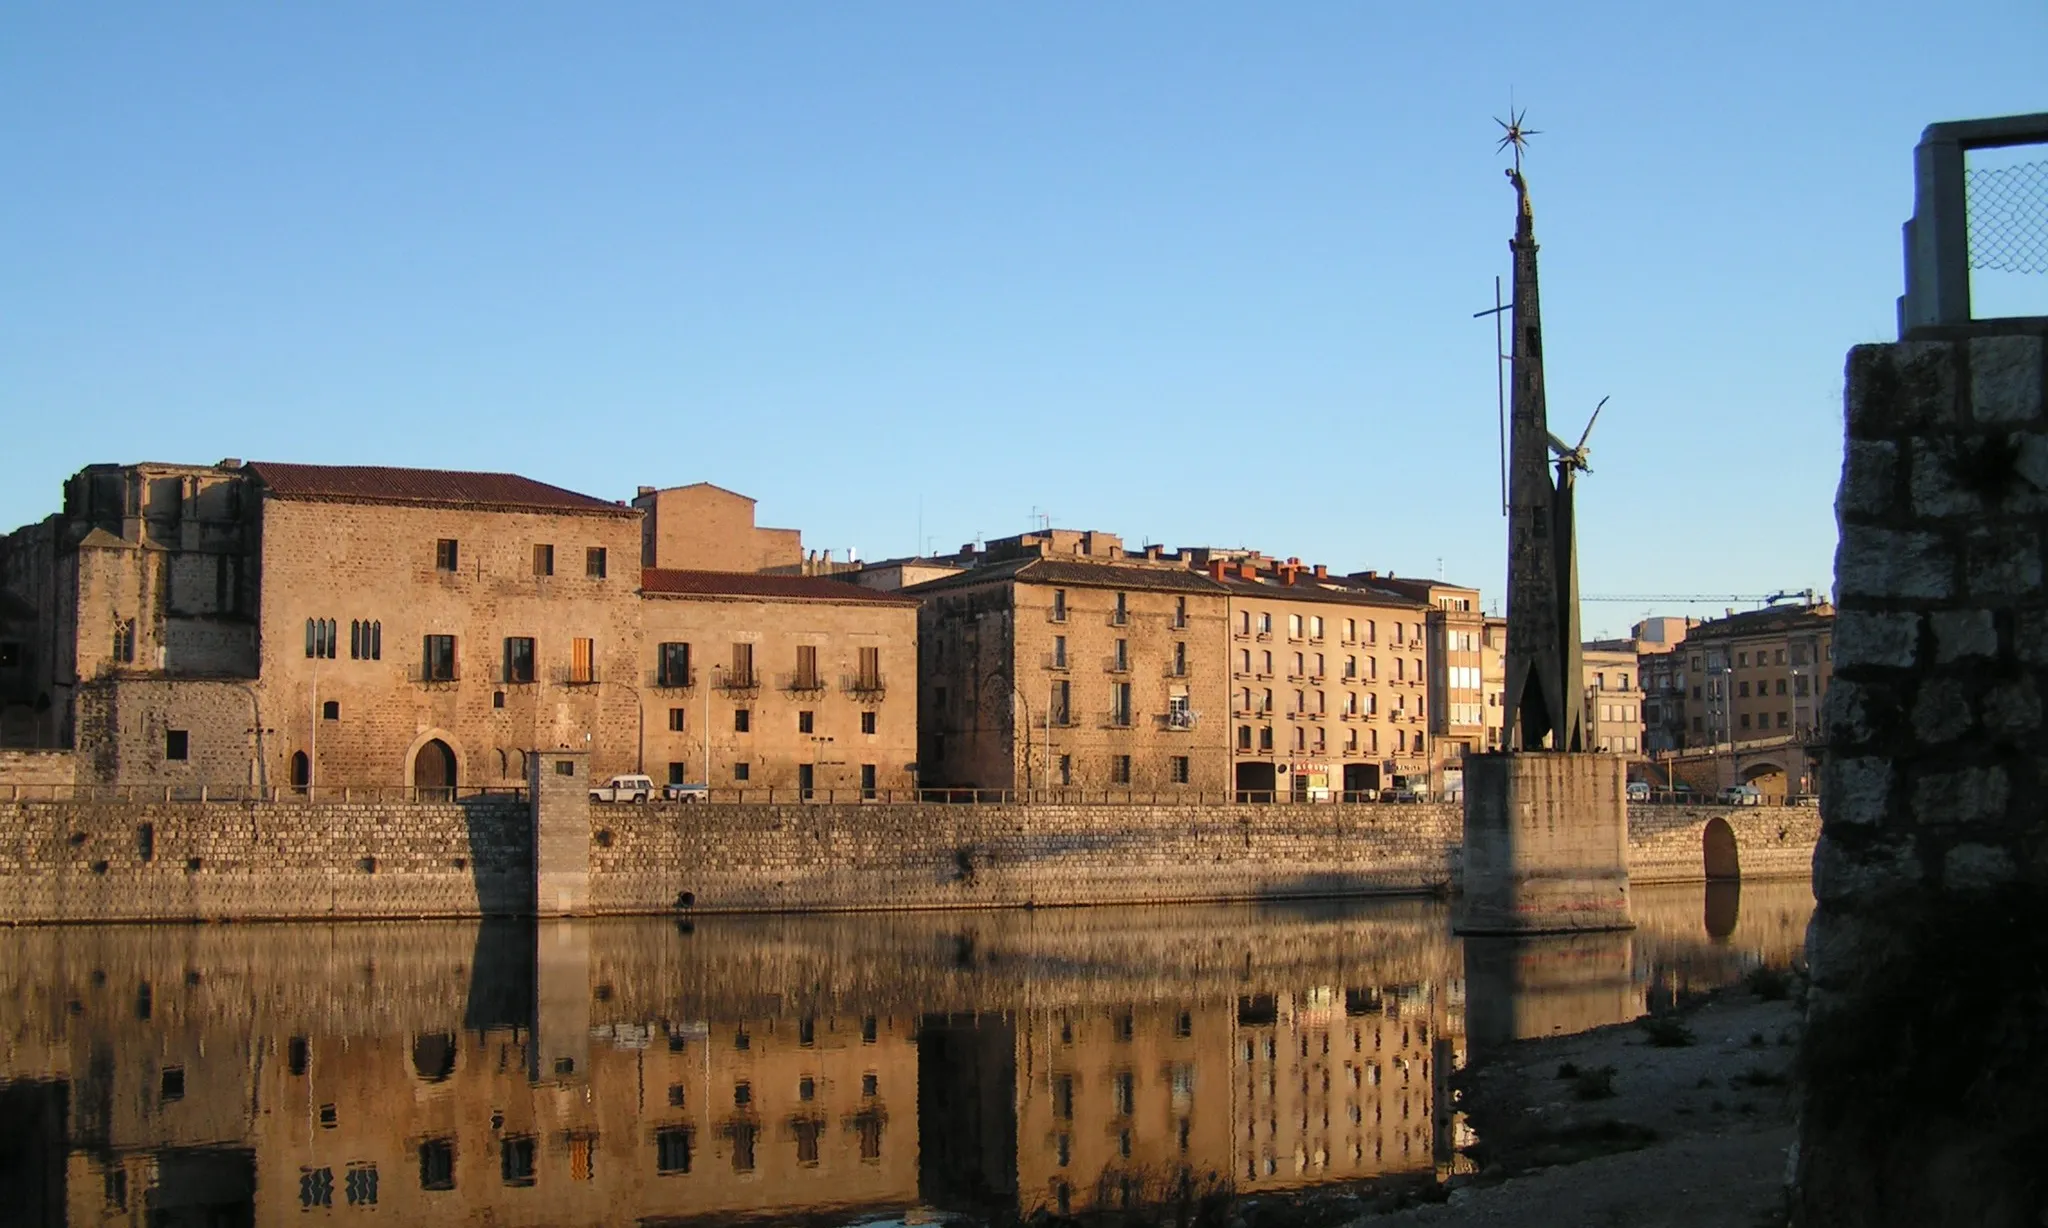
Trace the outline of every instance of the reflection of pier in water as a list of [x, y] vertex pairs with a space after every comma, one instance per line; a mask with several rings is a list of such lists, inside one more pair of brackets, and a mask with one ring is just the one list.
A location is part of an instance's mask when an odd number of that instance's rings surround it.
[[1706, 935], [1699, 890], [1675, 889], [1668, 907], [1640, 891], [1635, 953], [1529, 964], [1504, 980], [1457, 944], [1439, 907], [1422, 903], [990, 914], [969, 917], [733, 918], [680, 926], [666, 921], [19, 930], [0, 933], [0, 1129], [0, 1172], [71, 1224], [275, 1222], [311, 1206], [373, 1205], [407, 1223], [589, 1224], [863, 1213], [914, 1206], [1112, 1209], [1219, 1186], [1250, 1192], [1442, 1168], [1444, 1079], [1464, 1058], [1466, 998], [1475, 1022], [1559, 1013], [1542, 1002], [1597, 999], [1616, 1015], [1674, 974], [1698, 984], [1802, 928], [1806, 904], [1744, 901], [1726, 939]]

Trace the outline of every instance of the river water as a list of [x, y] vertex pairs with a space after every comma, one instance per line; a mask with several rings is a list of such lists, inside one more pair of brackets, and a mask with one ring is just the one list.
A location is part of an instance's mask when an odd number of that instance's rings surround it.
[[413, 1225], [1000, 1222], [1038, 1211], [1121, 1209], [1214, 1189], [1254, 1195], [1381, 1178], [1440, 1179], [1456, 1165], [1459, 1128], [1446, 1091], [1450, 1071], [1505, 1040], [1615, 1023], [1797, 956], [1813, 902], [1804, 882], [1636, 889], [1636, 932], [1523, 942], [1455, 938], [1446, 904], [1420, 901], [676, 920], [8, 929], [0, 942], [0, 1222], [63, 1225], [308, 1224], [308, 1216]]

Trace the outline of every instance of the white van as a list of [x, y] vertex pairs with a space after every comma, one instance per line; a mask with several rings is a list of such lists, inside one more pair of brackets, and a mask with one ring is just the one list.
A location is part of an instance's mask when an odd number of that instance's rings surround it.
[[645, 803], [654, 795], [656, 788], [650, 777], [643, 775], [624, 774], [613, 776], [605, 786], [591, 788], [589, 793], [591, 801]]

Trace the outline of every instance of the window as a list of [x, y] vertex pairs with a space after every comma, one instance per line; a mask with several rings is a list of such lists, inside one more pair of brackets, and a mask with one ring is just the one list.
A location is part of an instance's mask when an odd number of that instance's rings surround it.
[[1242, 725], [1238, 727], [1237, 745], [1239, 750], [1249, 751], [1251, 747], [1251, 727]]
[[607, 552], [605, 547], [588, 547], [586, 551], [586, 577], [601, 579], [606, 578], [607, 568]]
[[665, 687], [689, 687], [694, 685], [690, 665], [690, 644], [685, 642], [665, 642], [658, 645], [657, 666], [657, 685]]
[[507, 637], [504, 642], [504, 682], [509, 683], [531, 684], [535, 679], [535, 659], [536, 655], [535, 640], [530, 637]]
[[1781, 711], [1777, 713], [1777, 727], [1783, 729], [1789, 727], [1789, 713], [1785, 711]]
[[736, 642], [732, 644], [731, 665], [728, 680], [729, 687], [744, 689], [753, 687], [755, 683], [753, 664], [753, 644], [746, 642]]
[[1131, 784], [1131, 757], [1127, 755], [1117, 755], [1111, 757], [1111, 780], [1113, 784], [1126, 785]]
[[455, 539], [439, 539], [436, 543], [435, 566], [438, 571], [454, 573], [459, 569], [459, 557], [458, 544]]
[[1787, 692], [1787, 684], [1785, 679], [1781, 678], [1776, 680], [1775, 685], [1775, 694], [1784, 696]]
[[668, 711], [668, 729], [673, 732], [683, 732], [686, 728], [686, 710], [681, 707], [670, 707]]
[[733, 780], [743, 782], [750, 780], [750, 764], [743, 762], [733, 764]]
[[1311, 641], [1320, 642], [1324, 637], [1324, 619], [1320, 616], [1310, 616], [1308, 630]]
[[531, 1136], [506, 1138], [501, 1141], [501, 1176], [504, 1183], [510, 1186], [532, 1186], [535, 1178], [535, 1141]]
[[1288, 634], [1290, 639], [1297, 640], [1301, 638], [1303, 630], [1303, 618], [1297, 614], [1289, 614], [1288, 619]]
[[880, 647], [860, 647], [858, 651], [858, 672], [856, 682], [856, 690], [866, 692], [878, 691], [882, 689], [883, 681], [879, 660]]
[[322, 703], [322, 719], [331, 721], [338, 720], [340, 713], [340, 706], [339, 701], [329, 700]]
[[655, 1137], [658, 1175], [688, 1174], [691, 1168], [692, 1148], [692, 1134], [687, 1127], [674, 1126], [657, 1129]]
[[1127, 594], [1119, 591], [1115, 596], [1115, 604], [1111, 622], [1115, 625], [1124, 625], [1128, 619]]
[[1346, 655], [1343, 677], [1347, 679], [1354, 679], [1358, 678], [1357, 659], [1355, 655]]
[[860, 732], [865, 735], [875, 735], [878, 731], [878, 713], [872, 710], [864, 710], [860, 715]]
[[189, 757], [189, 733], [184, 730], [167, 730], [165, 734], [165, 759], [171, 761], [186, 761]]
[[1270, 752], [1273, 748], [1273, 732], [1270, 726], [1260, 727], [1259, 738], [1259, 750]]
[[364, 660], [381, 660], [381, 620], [351, 620], [351, 659]]
[[306, 623], [305, 657], [320, 659], [335, 659], [337, 655], [337, 621], [330, 619], [308, 619]]
[[1751, 715], [1747, 713], [1740, 714], [1739, 722], [1741, 729], [1751, 729], [1752, 721]]
[[805, 734], [814, 733], [814, 713], [809, 710], [799, 710], [798, 715], [798, 732]]
[[873, 800], [877, 793], [877, 764], [862, 764], [860, 770], [860, 787], [863, 800]]
[[1172, 671], [1174, 676], [1181, 677], [1187, 674], [1187, 655], [1185, 642], [1176, 642], [1174, 647]]
[[750, 710], [746, 708], [735, 708], [734, 713], [734, 731], [740, 733], [750, 732]]
[[591, 1181], [594, 1174], [593, 1157], [595, 1138], [587, 1134], [573, 1134], [567, 1139], [570, 1163], [570, 1180], [575, 1181]]
[[861, 1096], [866, 1097], [876, 1097], [879, 1093], [879, 1084], [878, 1073], [865, 1073], [862, 1077], [862, 1083]]
[[1187, 624], [1187, 599], [1183, 597], [1175, 597], [1175, 608], [1172, 625], [1176, 628], [1184, 628]]
[[1750, 696], [1750, 683], [1746, 680], [1738, 682], [1738, 696], [1746, 698]]
[[1240, 650], [1239, 666], [1238, 673], [1247, 675], [1252, 672], [1250, 650]]
[[819, 689], [821, 685], [819, 678], [817, 663], [817, 649], [815, 645], [798, 645], [796, 649], [796, 665], [792, 689], [802, 691]]
[[1190, 779], [1190, 758], [1186, 756], [1173, 756], [1170, 760], [1170, 782], [1177, 784], [1188, 784]]
[[1129, 726], [1131, 722], [1131, 684], [1127, 682], [1112, 683], [1112, 699], [1111, 724], [1118, 726]]
[[438, 1191], [455, 1189], [454, 1156], [453, 1141], [446, 1139], [432, 1139], [421, 1143], [418, 1149], [420, 1182], [421, 1190]]
[[1270, 636], [1272, 629], [1272, 617], [1270, 612], [1261, 612], [1258, 616], [1258, 633], [1262, 636]]
[[452, 635], [425, 635], [423, 639], [421, 679], [425, 681], [453, 681], [456, 677], [456, 638]]
[[568, 681], [572, 684], [589, 684], [597, 681], [595, 662], [594, 640], [589, 638], [574, 638], [572, 642], [572, 659]]
[[1114, 653], [1111, 668], [1112, 672], [1125, 672], [1129, 670], [1128, 641], [1124, 639], [1116, 639], [1114, 643]]
[[1293, 668], [1290, 675], [1291, 678], [1298, 678], [1304, 676], [1305, 672], [1304, 654], [1297, 652], [1293, 654]]
[[1065, 726], [1071, 723], [1069, 699], [1070, 695], [1070, 685], [1067, 680], [1061, 679], [1053, 682], [1050, 693], [1050, 712], [1049, 719], [1054, 726]]
[[535, 576], [552, 576], [554, 572], [554, 548], [552, 544], [534, 544], [533, 549], [533, 562], [532, 571]]
[[1065, 622], [1067, 617], [1067, 609], [1066, 590], [1056, 588], [1053, 592], [1051, 618], [1055, 622]]

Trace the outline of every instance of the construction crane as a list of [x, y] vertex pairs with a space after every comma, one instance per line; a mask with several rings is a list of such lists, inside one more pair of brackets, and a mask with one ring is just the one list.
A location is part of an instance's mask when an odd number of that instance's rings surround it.
[[1752, 604], [1768, 606], [1796, 598], [1813, 605], [1816, 597], [1815, 589], [1808, 588], [1801, 590], [1785, 590], [1770, 594], [1647, 594], [1583, 595], [1579, 598], [1582, 603], [1663, 604]]

